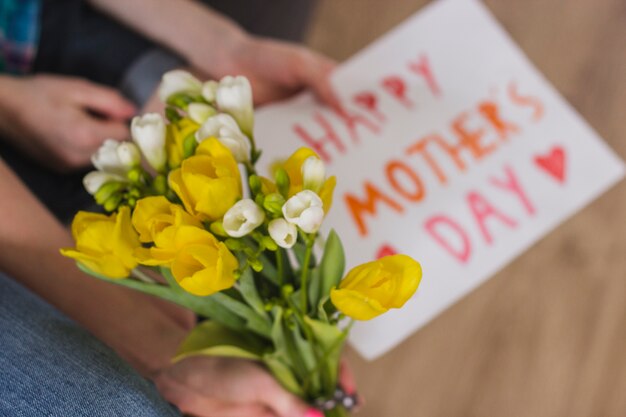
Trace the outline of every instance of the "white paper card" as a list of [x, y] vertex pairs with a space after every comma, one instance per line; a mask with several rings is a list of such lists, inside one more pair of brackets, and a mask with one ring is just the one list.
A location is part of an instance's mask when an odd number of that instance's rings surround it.
[[308, 93], [289, 101], [259, 110], [255, 134], [264, 150], [264, 165], [304, 145], [314, 148], [326, 162], [330, 172], [338, 177], [334, 204], [326, 223], [337, 230], [344, 243], [349, 267], [391, 252], [406, 253], [422, 262], [424, 277], [418, 292], [404, 307], [354, 327], [351, 344], [369, 360], [383, 354], [492, 275], [553, 228], [623, 177], [623, 163], [531, 64], [481, 3], [475, 0], [437, 0], [338, 68], [332, 81], [348, 111], [343, 117], [318, 104]]

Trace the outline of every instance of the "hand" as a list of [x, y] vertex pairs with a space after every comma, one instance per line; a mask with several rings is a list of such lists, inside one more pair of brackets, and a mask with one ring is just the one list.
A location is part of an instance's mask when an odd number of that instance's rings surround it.
[[130, 136], [126, 122], [135, 112], [133, 105], [121, 96], [117, 91], [77, 78], [43, 75], [22, 78], [4, 77], [0, 78], [0, 129], [14, 145], [41, 163], [59, 171], [66, 171], [88, 165], [91, 156], [106, 138], [122, 140]]
[[282, 389], [272, 376], [254, 362], [240, 359], [195, 356], [185, 359], [160, 372], [155, 379], [155, 384], [165, 399], [174, 404], [185, 414], [189, 414], [199, 417], [323, 417], [320, 413], [310, 408], [298, 398]]
[[321, 101], [339, 111], [340, 106], [331, 86], [329, 77], [336, 65], [334, 61], [307, 48], [291, 43], [263, 38], [250, 37], [246, 35], [233, 42], [227, 44], [231, 46], [226, 53], [222, 54], [219, 62], [208, 52], [204, 55], [198, 54], [193, 56], [192, 64], [202, 71], [213, 77], [218, 79], [226, 75], [245, 75], [250, 81], [253, 88], [255, 104], [262, 104], [286, 98], [305, 88], [310, 88]]
[[[308, 406], [295, 396], [285, 391], [272, 376], [254, 362], [246, 360], [227, 358], [197, 356], [185, 359], [161, 371], [154, 379], [157, 387], [165, 399], [179, 407], [183, 413], [201, 417], [323, 417], [322, 413]], [[355, 392], [354, 380], [348, 367], [343, 362], [340, 369], [340, 379], [344, 390], [350, 394]]]

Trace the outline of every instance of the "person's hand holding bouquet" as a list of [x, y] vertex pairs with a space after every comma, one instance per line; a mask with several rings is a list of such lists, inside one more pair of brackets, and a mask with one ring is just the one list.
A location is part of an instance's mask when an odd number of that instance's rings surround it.
[[[98, 278], [148, 293], [184, 306], [207, 320], [200, 322], [181, 345], [174, 364], [154, 378], [166, 396], [193, 414], [245, 416], [314, 416], [311, 406], [328, 416], [345, 416], [357, 401], [350, 383], [339, 384], [341, 352], [353, 320], [369, 320], [393, 308], [400, 308], [414, 294], [421, 280], [421, 265], [406, 255], [392, 255], [353, 268], [344, 276], [345, 259], [341, 242], [332, 230], [324, 241], [318, 232], [330, 207], [336, 178], [327, 176], [323, 162], [311, 149], [301, 148], [284, 161], [278, 163], [269, 177], [257, 173], [255, 165], [261, 154], [253, 137], [254, 108], [250, 84], [245, 77], [229, 77], [203, 83], [185, 71], [174, 71], [165, 75], [158, 95], [167, 103], [166, 121], [156, 113], [134, 118], [131, 129], [134, 142], [106, 141], [92, 159], [97, 170], [85, 176], [85, 187], [110, 215], [78, 212], [71, 227], [77, 247], [62, 249], [64, 255], [75, 259], [82, 270]], [[236, 381], [246, 380], [246, 387], [237, 387]], [[261, 367], [269, 371], [275, 380], [269, 379]], [[281, 387], [292, 394], [280, 395]]]

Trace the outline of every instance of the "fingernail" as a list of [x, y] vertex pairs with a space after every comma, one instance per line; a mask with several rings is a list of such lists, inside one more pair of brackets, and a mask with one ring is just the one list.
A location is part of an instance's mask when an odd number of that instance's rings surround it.
[[309, 408], [311, 409], [308, 409], [305, 415], [305, 417], [324, 417], [324, 415], [320, 410], [313, 408]]

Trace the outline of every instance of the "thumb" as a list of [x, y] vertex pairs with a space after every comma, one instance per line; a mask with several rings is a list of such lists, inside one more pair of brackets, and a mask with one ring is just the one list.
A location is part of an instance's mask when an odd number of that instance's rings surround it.
[[276, 383], [271, 388], [266, 391], [263, 401], [278, 417], [324, 417], [324, 414], [319, 410], [311, 407], [305, 403], [295, 395], [291, 394], [286, 391]]

